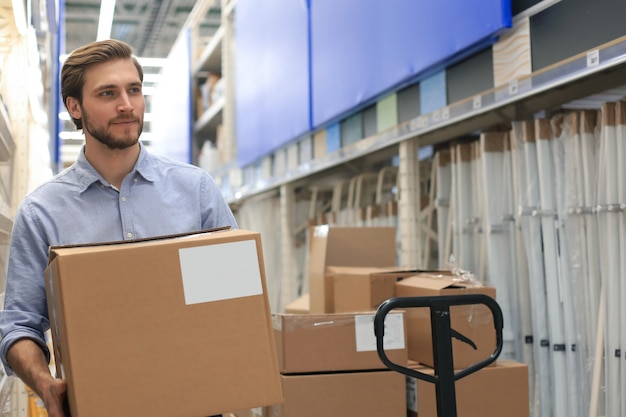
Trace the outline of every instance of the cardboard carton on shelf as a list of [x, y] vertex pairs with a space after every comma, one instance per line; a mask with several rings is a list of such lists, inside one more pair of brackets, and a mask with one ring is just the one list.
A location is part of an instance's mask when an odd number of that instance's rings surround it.
[[326, 297], [326, 278], [327, 266], [374, 267], [387, 267], [396, 265], [395, 227], [338, 227], [326, 225], [320, 225], [310, 228], [309, 261], [309, 279], [310, 309], [311, 313], [331, 313], [333, 308], [333, 300]]
[[72, 415], [98, 417], [118, 415], [149, 415], [153, 417], [170, 417], [176, 415], [213, 415], [231, 411], [280, 403], [283, 397], [266, 286], [261, 240], [259, 233], [242, 230], [225, 230], [128, 242], [51, 248], [48, 268], [45, 273], [57, 374], [67, 380], [69, 406]]
[[[488, 358], [494, 351], [496, 344], [496, 337], [492, 313], [487, 306], [481, 305], [451, 306], [450, 311], [451, 328], [467, 338], [474, 344], [475, 348], [471, 345], [456, 338], [452, 338], [453, 360], [455, 368], [464, 368]], [[449, 271], [424, 271], [411, 277], [406, 278], [396, 283], [396, 297], [412, 297], [471, 294], [484, 294], [495, 299], [496, 293], [495, 288], [468, 281], [463, 281]], [[406, 308], [409, 359], [413, 360], [428, 366], [434, 367], [430, 312], [428, 308]]]
[[402, 374], [387, 370], [380, 371], [311, 374], [299, 375], [282, 375], [282, 379], [285, 398], [284, 404], [268, 407], [270, 417], [343, 417], [348, 416], [371, 417], [406, 417], [406, 379]]
[[337, 313], [361, 311], [376, 310], [383, 301], [395, 297], [395, 286], [396, 282], [420, 272], [400, 267], [340, 267], [332, 266], [327, 268], [326, 281], [326, 296], [333, 300], [333, 312]]
[[[528, 417], [530, 413], [529, 400], [528, 365], [521, 363], [497, 360], [495, 365], [484, 368], [455, 382], [455, 394], [458, 417]], [[407, 417], [437, 417], [435, 384], [407, 376]], [[434, 369], [422, 365], [418, 365], [413, 368], [427, 374], [434, 375]]]
[[[280, 370], [283, 374], [361, 370], [386, 369], [379, 357], [376, 348], [376, 339], [373, 326], [374, 312], [367, 313], [343, 314], [273, 314], [273, 319]], [[393, 312], [387, 316], [385, 340], [386, 353], [391, 360], [400, 365], [407, 364], [407, 356], [404, 315], [400, 312]]]

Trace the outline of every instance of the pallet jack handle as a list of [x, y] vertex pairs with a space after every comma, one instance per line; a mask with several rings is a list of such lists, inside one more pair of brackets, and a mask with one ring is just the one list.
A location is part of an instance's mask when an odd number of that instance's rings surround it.
[[[374, 328], [378, 354], [382, 362], [390, 369], [418, 379], [436, 384], [437, 409], [438, 417], [457, 417], [456, 402], [455, 381], [477, 371], [494, 362], [501, 353], [503, 345], [503, 339], [502, 335], [503, 323], [502, 311], [499, 305], [493, 298], [483, 294], [413, 297], [398, 297], [389, 299], [380, 304], [374, 318]], [[389, 360], [384, 349], [385, 318], [389, 312], [395, 309], [415, 308], [413, 307], [430, 307], [430, 313], [433, 345], [434, 375], [423, 373], [397, 364]], [[464, 369], [455, 371], [453, 362], [452, 345], [452, 337], [458, 337], [458, 333], [450, 327], [450, 307], [461, 305], [476, 305], [482, 304], [488, 307], [492, 314], [496, 337], [496, 346], [492, 354], [483, 360]]]

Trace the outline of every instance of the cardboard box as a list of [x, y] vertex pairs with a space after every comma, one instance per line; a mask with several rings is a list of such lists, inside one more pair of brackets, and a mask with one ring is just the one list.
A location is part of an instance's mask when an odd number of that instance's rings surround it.
[[327, 300], [325, 294], [325, 275], [327, 266], [384, 267], [396, 266], [395, 227], [331, 227], [327, 225], [321, 225], [310, 228], [309, 264], [310, 308], [311, 313], [331, 313], [333, 308], [332, 300]]
[[238, 229], [121, 243], [51, 248], [49, 265], [45, 273], [57, 371], [68, 383], [69, 408], [73, 416], [105, 417], [127, 415], [160, 417], [213, 415], [235, 410], [280, 403], [283, 399], [266, 285], [260, 234]]
[[383, 268], [365, 267], [328, 267], [326, 295], [333, 300], [333, 312], [337, 313], [376, 310], [384, 300], [395, 297], [395, 285], [397, 281], [417, 274], [415, 270], [408, 271], [400, 267]]
[[284, 312], [288, 314], [308, 314], [310, 311], [310, 298], [308, 293], [307, 293], [286, 306], [285, 305]]
[[[453, 359], [455, 368], [464, 368], [488, 358], [495, 351], [496, 342], [494, 324], [492, 314], [488, 307], [483, 305], [471, 305], [467, 306], [452, 306], [450, 312], [451, 328], [468, 338], [476, 345], [476, 350], [470, 345], [455, 338], [452, 339]], [[485, 294], [495, 299], [495, 288], [469, 282], [461, 282], [448, 271], [435, 271], [431, 272], [422, 272], [412, 277], [406, 278], [396, 283], [396, 297], [411, 297], [470, 294]], [[409, 358], [428, 366], [434, 367], [430, 312], [428, 308], [408, 308], [407, 313], [407, 327]]]
[[402, 374], [391, 371], [375, 371], [371, 372], [339, 373], [300, 375], [282, 375], [285, 402], [281, 405], [270, 407], [269, 417], [343, 417], [347, 416], [370, 417], [406, 417], [406, 379]]
[[[456, 381], [455, 390], [458, 417], [528, 417], [530, 413], [529, 400], [528, 369], [527, 364], [505, 361], [497, 361], [496, 365], [484, 368], [475, 373]], [[434, 384], [407, 376], [407, 417], [437, 417], [436, 397]], [[418, 371], [430, 374], [434, 373], [431, 368], [423, 367], [416, 367]]]
[[[301, 315], [283, 314], [273, 314], [273, 319], [280, 370], [282, 374], [316, 372], [328, 372], [358, 370], [387, 369], [379, 357], [377, 351], [373, 324], [374, 312], [358, 314], [324, 314], [320, 315], [306, 314]], [[407, 356], [404, 316], [402, 312], [388, 314], [386, 321], [385, 351], [390, 360], [402, 366], [407, 363]]]

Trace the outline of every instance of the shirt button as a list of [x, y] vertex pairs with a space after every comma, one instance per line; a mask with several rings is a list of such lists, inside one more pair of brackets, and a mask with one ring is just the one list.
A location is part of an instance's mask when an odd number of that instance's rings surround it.
[[130, 232], [128, 232], [127, 235], [128, 238], [132, 238], [133, 236], [134, 235]]
[[126, 201], [126, 197], [122, 197], [121, 199], [124, 203]]
[[135, 183], [137, 183], [138, 179], [136, 178], [134, 178], [133, 181]]

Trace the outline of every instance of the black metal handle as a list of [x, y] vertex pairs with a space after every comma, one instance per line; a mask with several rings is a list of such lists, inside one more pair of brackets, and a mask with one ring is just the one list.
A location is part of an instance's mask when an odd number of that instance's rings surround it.
[[[376, 337], [378, 354], [382, 362], [390, 369], [418, 379], [436, 384], [438, 417], [456, 417], [456, 404], [455, 381], [477, 371], [494, 362], [501, 353], [503, 345], [502, 331], [503, 327], [503, 320], [501, 308], [493, 298], [483, 294], [468, 294], [466, 295], [432, 296], [428, 297], [399, 297], [388, 299], [379, 305], [374, 320], [374, 330]], [[396, 364], [389, 359], [384, 349], [384, 324], [387, 314], [394, 309], [405, 309], [416, 307], [430, 307], [434, 360], [434, 376]], [[455, 372], [452, 353], [452, 341], [453, 331], [450, 326], [450, 307], [461, 305], [480, 305], [486, 305], [491, 310], [496, 336], [496, 346], [492, 354], [483, 360], [462, 370]]]

